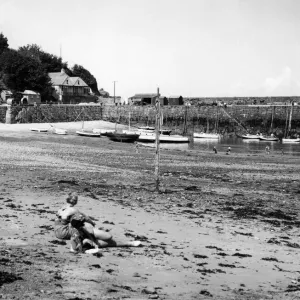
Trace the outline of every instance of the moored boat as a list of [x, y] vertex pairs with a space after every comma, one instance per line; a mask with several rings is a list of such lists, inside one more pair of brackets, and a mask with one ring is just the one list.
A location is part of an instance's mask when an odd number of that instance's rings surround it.
[[[155, 128], [153, 127], [139, 127], [138, 130], [138, 132], [143, 133], [155, 133]], [[166, 135], [170, 135], [172, 131], [173, 130], [166, 129], [162, 129], [158, 132], [160, 132], [160, 134]]]
[[300, 138], [283, 138], [282, 141], [282, 143], [300, 143]]
[[54, 134], [63, 135], [67, 135], [67, 130], [65, 129], [57, 128], [50, 124], [51, 128], [52, 129], [48, 130]]
[[202, 133], [204, 132], [198, 133], [194, 132], [193, 137], [196, 138], [214, 139], [218, 139], [222, 136], [220, 134], [214, 133]]
[[31, 131], [40, 132], [48, 132], [48, 129], [46, 128], [30, 128]]
[[[159, 135], [159, 139], [160, 143], [189, 143], [189, 138], [181, 135], [161, 135], [163, 134]], [[156, 140], [156, 135], [154, 134], [142, 134], [138, 137], [138, 141], [141, 142], [155, 142]]]
[[92, 131], [78, 130], [77, 132], [76, 130], [76, 134], [81, 136], [94, 137], [100, 137], [101, 135], [100, 131], [99, 134], [97, 131], [96, 133]]
[[113, 129], [103, 129], [95, 128], [91, 131], [94, 133], [100, 133], [102, 137], [103, 136], [107, 136], [107, 133], [112, 133], [116, 131]]
[[245, 134], [240, 136], [244, 139], [260, 139], [261, 135], [255, 134], [257, 135], [251, 134]]
[[261, 136], [258, 138], [262, 141], [278, 141], [279, 139], [279, 138], [272, 136], [274, 137], [270, 136]]
[[136, 142], [140, 135], [135, 133], [131, 133], [117, 132], [109, 132], [106, 134], [108, 138], [114, 141], [123, 142], [131, 143]]

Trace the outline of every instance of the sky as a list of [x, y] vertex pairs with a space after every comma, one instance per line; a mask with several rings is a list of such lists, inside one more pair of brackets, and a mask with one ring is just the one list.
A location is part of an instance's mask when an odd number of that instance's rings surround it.
[[261, 96], [300, 96], [300, 0], [84, 0], [0, 0], [0, 30], [8, 39], [9, 47], [15, 49], [28, 44], [37, 44], [45, 51], [62, 57], [70, 67], [76, 63], [89, 70], [97, 80], [99, 89], [102, 88], [112, 95], [120, 96], [125, 99], [137, 93], [156, 93], [158, 87], [162, 96], [204, 97]]

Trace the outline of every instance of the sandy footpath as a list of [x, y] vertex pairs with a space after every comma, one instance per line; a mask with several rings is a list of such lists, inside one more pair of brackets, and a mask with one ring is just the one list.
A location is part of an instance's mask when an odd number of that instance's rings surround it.
[[[237, 154], [226, 155], [207, 152], [161, 150], [161, 188], [159, 194], [154, 187], [154, 148], [140, 147], [137, 151], [134, 145], [113, 142], [106, 138], [89, 138], [76, 136], [75, 131], [82, 128], [82, 122], [54, 124], [59, 128], [68, 129], [69, 135], [60, 136], [49, 133], [30, 132], [31, 127], [45, 128], [46, 124], [0, 124], [0, 225], [0, 298], [11, 299], [226, 299], [300, 299], [300, 275], [299, 260], [300, 242], [299, 195], [300, 159], [293, 156]], [[79, 209], [96, 218], [98, 227], [110, 231], [116, 239], [141, 240], [144, 247], [132, 248], [106, 248], [99, 255], [75, 254], [69, 253], [69, 244], [55, 239], [53, 232], [55, 213], [64, 204], [66, 195], [71, 191], [77, 191], [79, 195]], [[84, 128], [114, 128], [114, 124], [102, 121], [84, 122]]]

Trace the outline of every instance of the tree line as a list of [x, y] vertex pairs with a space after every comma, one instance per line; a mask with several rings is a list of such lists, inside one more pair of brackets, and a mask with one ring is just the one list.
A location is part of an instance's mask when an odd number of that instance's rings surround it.
[[40, 46], [33, 44], [20, 47], [17, 50], [9, 48], [8, 39], [0, 32], [0, 91], [4, 89], [11, 90], [15, 95], [19, 92], [26, 90], [32, 90], [40, 93], [42, 101], [51, 100], [52, 91], [51, 80], [47, 73], [54, 72], [60, 72], [63, 67], [69, 76], [76, 76], [82, 78], [89, 86], [95, 95], [100, 95], [96, 78], [86, 69], [83, 66], [75, 64], [73, 67], [69, 68], [67, 62], [62, 61], [62, 58], [42, 50]]

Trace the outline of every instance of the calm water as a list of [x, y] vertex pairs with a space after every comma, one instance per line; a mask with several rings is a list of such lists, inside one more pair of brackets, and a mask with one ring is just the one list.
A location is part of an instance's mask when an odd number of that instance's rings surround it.
[[281, 154], [283, 148], [283, 153], [287, 155], [300, 156], [300, 143], [296, 144], [283, 144], [279, 142], [268, 142], [256, 140], [251, 140], [243, 139], [235, 137], [229, 137], [227, 138], [222, 138], [218, 140], [208, 139], [194, 139], [194, 143], [184, 144], [168, 144], [162, 143], [160, 144], [161, 148], [175, 149], [182, 150], [209, 151], [213, 152], [213, 146], [215, 146], [219, 153], [225, 153], [228, 147], [231, 147], [231, 153], [245, 153], [254, 154], [265, 153], [265, 149], [267, 145], [270, 147], [270, 154]]

